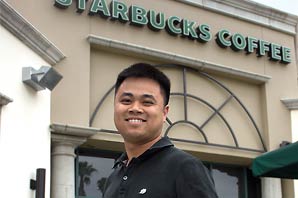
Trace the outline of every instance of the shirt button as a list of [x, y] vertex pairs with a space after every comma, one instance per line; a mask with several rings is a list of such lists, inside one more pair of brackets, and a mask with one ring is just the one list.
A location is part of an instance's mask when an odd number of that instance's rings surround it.
[[127, 176], [124, 176], [123, 179], [124, 180], [126, 181], [128, 178]]

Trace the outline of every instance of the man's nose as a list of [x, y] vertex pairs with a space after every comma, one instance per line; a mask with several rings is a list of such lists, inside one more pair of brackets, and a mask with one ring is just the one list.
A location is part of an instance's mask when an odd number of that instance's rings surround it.
[[141, 104], [139, 102], [136, 102], [132, 103], [132, 104], [130, 108], [129, 107], [129, 112], [132, 113], [142, 113], [143, 111]]

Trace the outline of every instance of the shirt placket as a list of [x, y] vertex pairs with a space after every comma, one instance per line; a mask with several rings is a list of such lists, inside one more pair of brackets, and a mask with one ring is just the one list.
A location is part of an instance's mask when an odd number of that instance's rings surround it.
[[132, 173], [135, 166], [135, 160], [132, 160], [129, 165], [128, 167], [124, 167], [124, 168], [123, 172], [124, 171], [121, 183], [120, 182], [119, 194], [119, 198], [127, 198], [128, 194], [127, 192], [129, 187], [130, 179], [131, 181], [130, 177]]

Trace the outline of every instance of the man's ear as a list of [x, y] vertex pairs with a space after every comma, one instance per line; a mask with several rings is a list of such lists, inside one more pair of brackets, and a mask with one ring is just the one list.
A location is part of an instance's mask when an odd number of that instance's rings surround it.
[[166, 105], [163, 110], [164, 118], [163, 116], [163, 120], [165, 123], [169, 110], [169, 105]]

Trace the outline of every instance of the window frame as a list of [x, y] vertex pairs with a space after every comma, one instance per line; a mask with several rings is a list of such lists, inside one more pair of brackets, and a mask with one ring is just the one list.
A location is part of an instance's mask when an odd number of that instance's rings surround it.
[[[249, 172], [250, 171], [249, 167], [238, 165], [227, 164], [221, 163], [216, 163], [204, 161], [203, 163], [208, 169], [213, 179], [213, 166], [222, 167], [233, 169], [241, 169], [241, 178], [244, 180], [240, 182], [243, 186], [241, 187], [242, 189], [241, 194], [238, 195], [242, 198], [250, 198], [253, 196], [249, 196], [249, 190], [254, 187], [259, 192], [255, 192], [257, 197], [253, 197], [256, 198], [261, 198], [261, 181], [255, 182], [256, 181], [261, 179], [257, 178], [256, 178], [252, 176], [252, 172], [250, 175]], [[80, 156], [93, 157], [109, 158], [113, 159], [117, 159], [122, 153], [121, 151], [107, 150], [95, 149], [83, 148], [79, 148], [74, 152], [76, 152], [75, 165], [75, 197], [78, 198], [92, 198], [94, 197], [83, 196], [79, 196], [78, 194], [79, 186], [78, 188], [79, 182], [78, 170], [79, 158]], [[256, 184], [256, 186], [248, 186], [251, 184]], [[249, 179], [255, 181], [248, 181]]]
[[82, 148], [78, 147], [75, 151], [76, 156], [75, 161], [75, 198], [92, 198], [94, 197], [83, 196], [79, 196], [79, 178], [78, 174], [79, 170], [79, 158], [80, 156], [91, 157], [97, 157], [104, 158], [117, 159], [123, 152], [123, 151], [105, 150], [100, 149]]
[[219, 163], [207, 162], [203, 162], [203, 163], [208, 169], [209, 170], [212, 177], [214, 180], [213, 175], [213, 167], [215, 166], [229, 168], [234, 168], [241, 169], [243, 181], [240, 182], [243, 184], [243, 190], [242, 194], [238, 195], [242, 198], [250, 198], [249, 193], [250, 193], [249, 189], [253, 187], [248, 185], [253, 181], [248, 181], [248, 179], [254, 179], [255, 183], [253, 183], [257, 186], [253, 186], [259, 191], [257, 192], [255, 192], [257, 197], [253, 196], [255, 198], [260, 198], [262, 197], [261, 192], [261, 182], [260, 178], [253, 177], [250, 168], [245, 166], [229, 164]]

